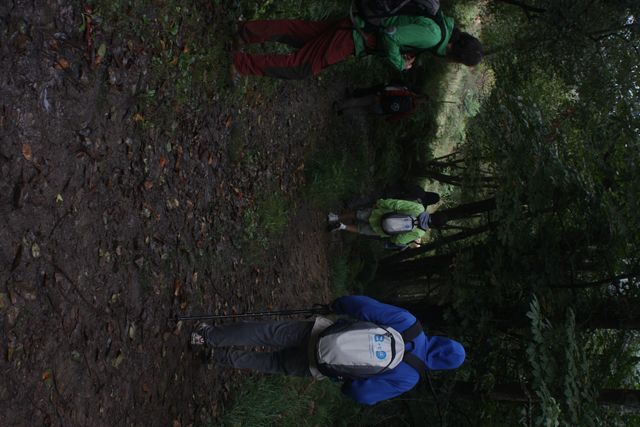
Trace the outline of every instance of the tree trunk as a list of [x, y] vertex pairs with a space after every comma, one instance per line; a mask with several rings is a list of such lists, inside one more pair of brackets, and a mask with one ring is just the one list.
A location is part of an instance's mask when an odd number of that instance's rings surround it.
[[464, 204], [451, 208], [447, 208], [437, 211], [438, 214], [445, 215], [448, 221], [461, 219], [470, 217], [477, 214], [489, 212], [496, 209], [496, 199], [494, 197], [488, 199]]
[[519, 0], [495, 0], [498, 2], [516, 6], [522, 9], [529, 18], [531, 13], [545, 13], [548, 11], [545, 9], [529, 5], [526, 4]]
[[[575, 312], [577, 330], [587, 330], [606, 329], [630, 331], [635, 330], [640, 330], [640, 310], [634, 307], [640, 307], [640, 303], [634, 301], [626, 308], [612, 300], [610, 304], [587, 308]], [[508, 307], [489, 307], [493, 314], [491, 320], [492, 326], [496, 333], [530, 329], [530, 321], [526, 314], [529, 308], [524, 305], [515, 305]], [[455, 318], [455, 309], [449, 306], [441, 306], [425, 302], [410, 303], [401, 305], [413, 314], [426, 325], [433, 321], [440, 328], [447, 328], [448, 324], [444, 317], [438, 317], [448, 311]], [[549, 318], [554, 326], [561, 325], [564, 321], [565, 317], [563, 312], [562, 315], [554, 315]]]
[[381, 265], [376, 275], [376, 279], [383, 281], [388, 280], [393, 280], [400, 276], [406, 279], [413, 278], [420, 278], [420, 277], [438, 273], [441, 274], [448, 271], [457, 253], [450, 253], [452, 254], [437, 255], [399, 263]]
[[[539, 402], [539, 399], [531, 389], [529, 384], [508, 383], [495, 385], [492, 391], [485, 393], [476, 390], [475, 383], [458, 381], [455, 384], [452, 391], [454, 397], [469, 399], [487, 399], [496, 401], [520, 403]], [[640, 408], [640, 390], [624, 389], [600, 389], [596, 400], [599, 404], [606, 405], [620, 405], [630, 408]]]
[[413, 258], [421, 254], [425, 254], [440, 248], [448, 244], [463, 240], [467, 238], [481, 234], [494, 228], [498, 224], [494, 223], [491, 223], [472, 229], [467, 230], [441, 238], [433, 242], [421, 246], [415, 249], [408, 249], [382, 259], [380, 262], [381, 265], [397, 263]]

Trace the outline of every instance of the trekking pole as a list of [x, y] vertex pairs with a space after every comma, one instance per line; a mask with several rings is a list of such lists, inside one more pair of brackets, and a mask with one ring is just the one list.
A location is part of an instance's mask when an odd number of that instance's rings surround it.
[[332, 311], [328, 305], [324, 304], [315, 304], [313, 307], [304, 309], [279, 310], [273, 311], [250, 312], [226, 315], [213, 315], [209, 314], [199, 315], [175, 315], [174, 318], [176, 321], [187, 320], [212, 320], [238, 318], [256, 317], [279, 316], [286, 316], [297, 315], [330, 314]]

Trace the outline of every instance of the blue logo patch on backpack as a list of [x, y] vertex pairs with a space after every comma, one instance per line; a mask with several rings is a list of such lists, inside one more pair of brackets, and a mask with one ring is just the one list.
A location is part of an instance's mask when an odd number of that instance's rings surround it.
[[378, 359], [383, 360], [386, 358], [387, 354], [385, 351], [376, 351], [375, 354]]

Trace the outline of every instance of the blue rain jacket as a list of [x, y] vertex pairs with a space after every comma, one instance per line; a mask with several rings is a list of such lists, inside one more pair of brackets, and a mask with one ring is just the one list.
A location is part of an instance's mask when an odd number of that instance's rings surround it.
[[[355, 380], [343, 386], [343, 392], [358, 402], [369, 405], [398, 396], [414, 387], [420, 379], [419, 373], [405, 362], [401, 362], [398, 366], [391, 370], [364, 380]], [[403, 332], [415, 323], [416, 318], [405, 309], [382, 303], [372, 298], [364, 296], [347, 296], [336, 299], [333, 307], [336, 313], [390, 327], [399, 332]], [[438, 370], [457, 369], [465, 360], [465, 350], [461, 344], [449, 338], [434, 336], [430, 337], [422, 333], [413, 341], [415, 346], [410, 352], [425, 360], [428, 370]], [[412, 345], [407, 343], [404, 350], [410, 350]]]

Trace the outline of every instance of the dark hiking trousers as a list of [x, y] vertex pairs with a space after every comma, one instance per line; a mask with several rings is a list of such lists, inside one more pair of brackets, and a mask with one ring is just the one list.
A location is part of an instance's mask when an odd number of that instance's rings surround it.
[[224, 325], [211, 326], [207, 331], [206, 338], [208, 344], [215, 347], [246, 346], [263, 346], [279, 348], [279, 351], [263, 352], [251, 351], [229, 348], [216, 348], [213, 354], [214, 361], [220, 364], [241, 369], [248, 369], [268, 373], [279, 373], [294, 376], [306, 377], [311, 376], [309, 369], [308, 348], [310, 335], [314, 321], [266, 321], [264, 322], [242, 322]]
[[294, 52], [289, 54], [257, 54], [238, 52], [233, 53], [233, 62], [239, 74], [265, 76], [286, 79], [301, 79], [317, 74], [324, 68], [344, 60], [355, 53], [355, 48], [352, 35], [353, 27], [349, 19], [335, 21], [321, 21], [317, 22], [298, 20], [260, 20], [240, 22], [239, 36], [245, 43], [277, 42], [284, 43], [298, 49]]
[[374, 94], [360, 97], [353, 97], [342, 100], [337, 103], [337, 109], [339, 112], [350, 113], [358, 113], [358, 112], [382, 115], [383, 113], [380, 103], [379, 95]]

